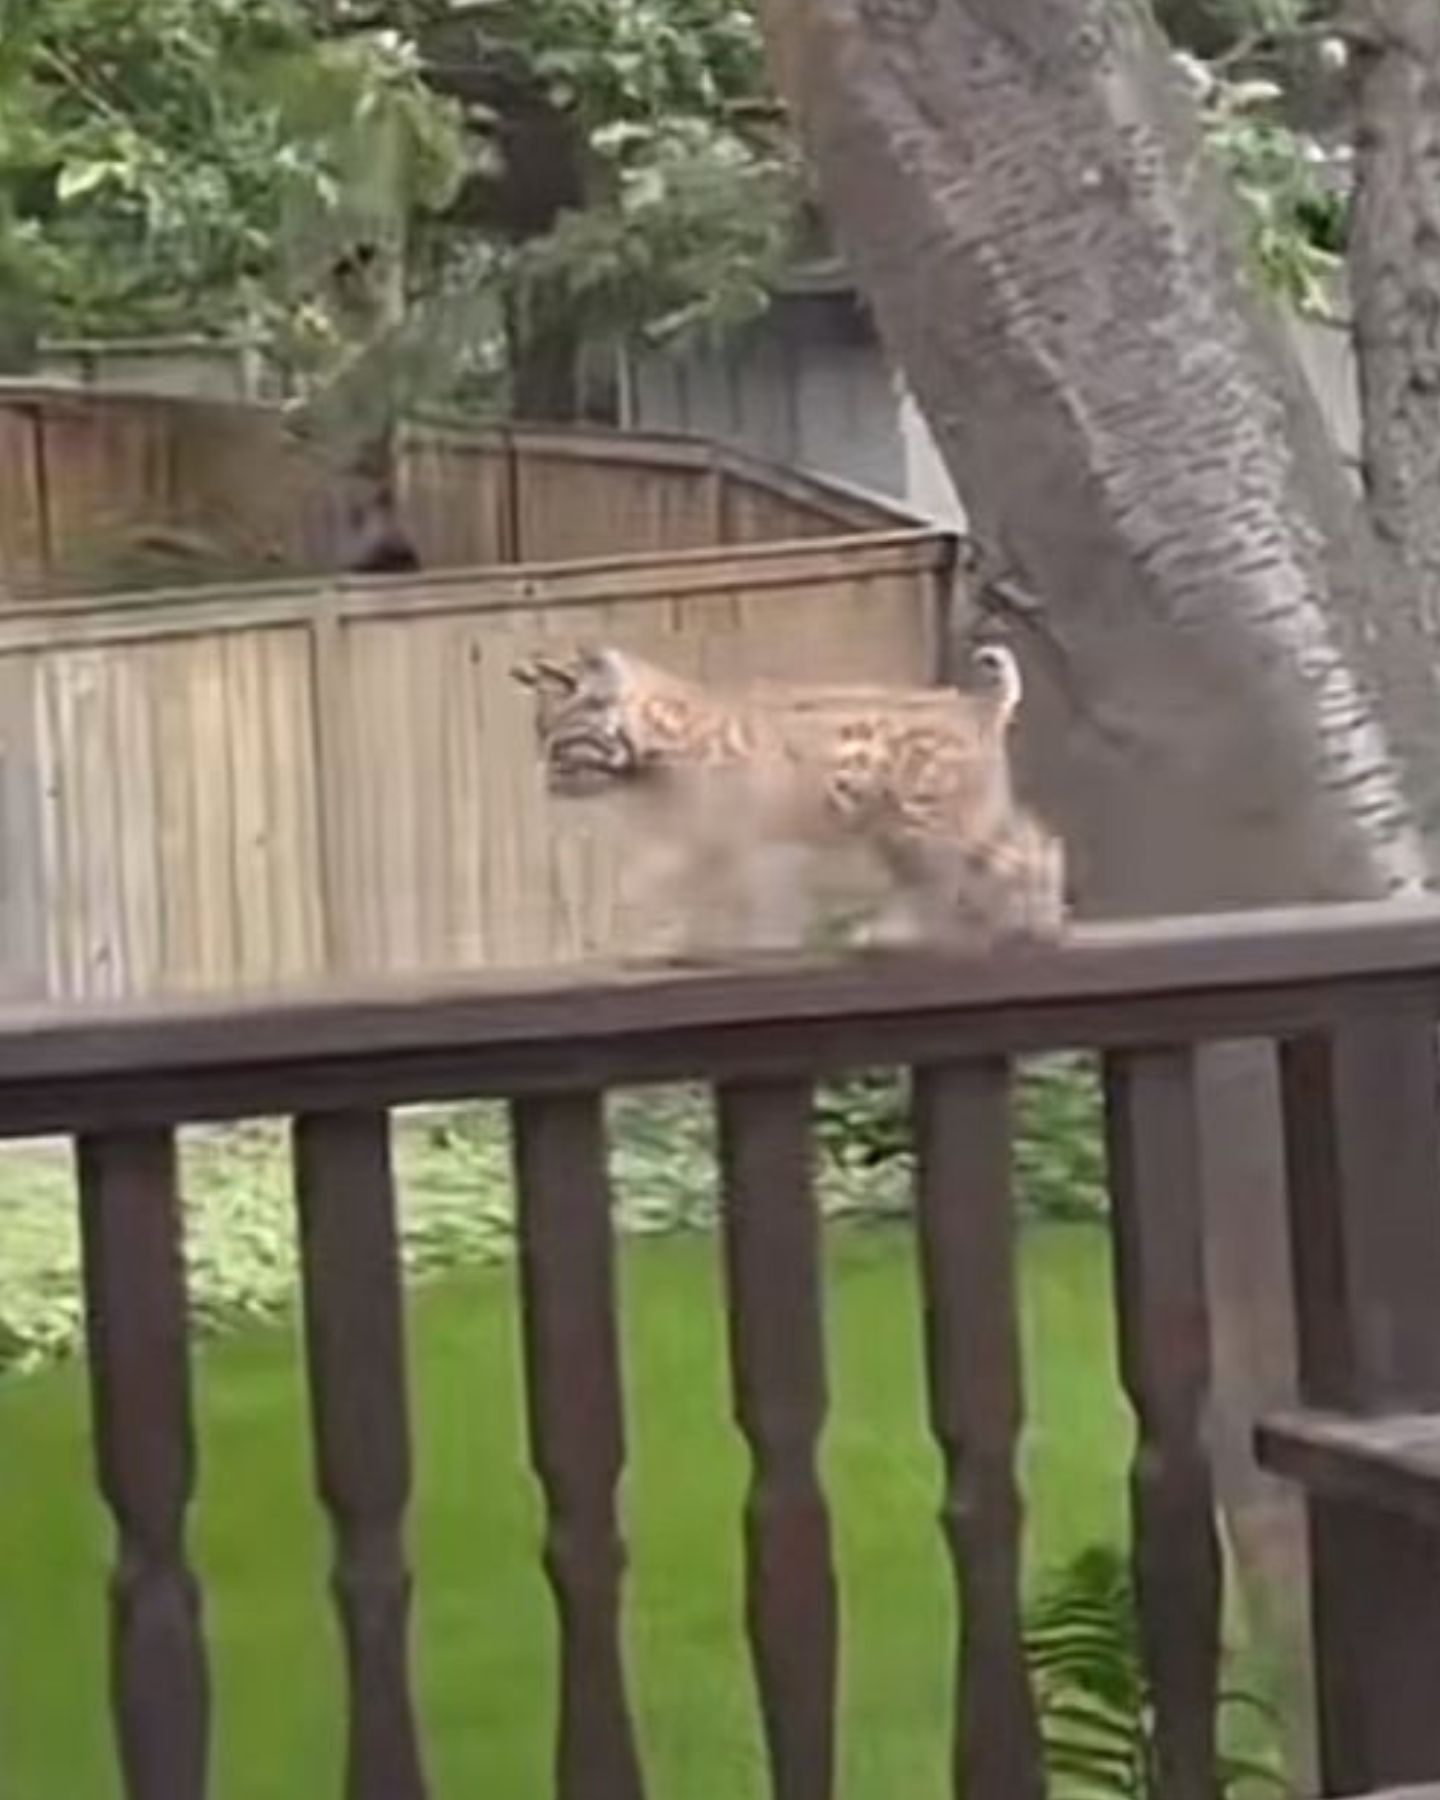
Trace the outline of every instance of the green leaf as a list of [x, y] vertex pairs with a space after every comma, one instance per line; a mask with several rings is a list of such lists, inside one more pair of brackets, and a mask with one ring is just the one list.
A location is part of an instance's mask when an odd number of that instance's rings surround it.
[[71, 202], [91, 193], [115, 176], [116, 170], [114, 163], [100, 161], [68, 163], [62, 168], [56, 182], [56, 197], [63, 203]]

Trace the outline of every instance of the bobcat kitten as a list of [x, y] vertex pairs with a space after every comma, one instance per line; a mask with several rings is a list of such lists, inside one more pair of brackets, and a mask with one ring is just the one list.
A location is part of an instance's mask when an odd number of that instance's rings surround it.
[[763, 683], [726, 691], [681, 678], [617, 648], [583, 649], [564, 661], [537, 657], [512, 672], [534, 694], [537, 741], [552, 796], [607, 800], [623, 807], [645, 854], [640, 880], [662, 903], [672, 932], [688, 947], [717, 940], [759, 949], [803, 944], [819, 910], [818, 878], [835, 858], [860, 850], [885, 876], [889, 899], [861, 930], [860, 942], [892, 944], [926, 942], [981, 949], [1006, 936], [1055, 937], [1063, 924], [1064, 855], [1060, 841], [1015, 799], [1006, 740], [1023, 691], [1012, 653], [990, 645], [975, 652], [977, 690]]

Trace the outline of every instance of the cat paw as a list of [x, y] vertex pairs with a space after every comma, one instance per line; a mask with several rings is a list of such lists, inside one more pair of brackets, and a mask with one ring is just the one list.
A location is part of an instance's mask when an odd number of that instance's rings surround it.
[[904, 916], [881, 914], [860, 922], [851, 928], [848, 941], [852, 947], [861, 950], [891, 950], [915, 947], [922, 942], [922, 934], [914, 920]]

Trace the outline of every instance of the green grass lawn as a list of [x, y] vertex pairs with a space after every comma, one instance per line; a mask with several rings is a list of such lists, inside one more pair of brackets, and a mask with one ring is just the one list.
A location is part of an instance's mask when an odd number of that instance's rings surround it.
[[[554, 1641], [549, 1604], [536, 1556], [537, 1516], [521, 1431], [513, 1271], [496, 1267], [422, 1286], [411, 1298], [411, 1351], [418, 1466], [412, 1540], [417, 1570], [417, 1682], [435, 1795], [537, 1800], [548, 1795]], [[706, 1237], [631, 1242], [622, 1254], [632, 1457], [625, 1499], [633, 1557], [627, 1617], [632, 1685], [653, 1794], [675, 1800], [760, 1800], [764, 1791], [753, 1696], [741, 1638], [738, 1523], [745, 1464], [729, 1423], [715, 1244]], [[944, 1794], [951, 1624], [949, 1580], [934, 1524], [938, 1464], [925, 1433], [912, 1248], [903, 1228], [841, 1226], [828, 1230], [834, 1406], [826, 1453], [843, 1589], [843, 1763], [846, 1800], [940, 1800]], [[197, 1368], [202, 1465], [194, 1532], [213, 1656], [218, 1800], [288, 1800], [339, 1793], [342, 1709], [335, 1639], [325, 1591], [326, 1538], [311, 1493], [303, 1390], [292, 1332], [268, 1329], [204, 1345]], [[106, 1720], [103, 1601], [108, 1532], [92, 1494], [81, 1371], [72, 1366], [0, 1383], [0, 1780], [6, 1800], [107, 1800], [116, 1793]], [[1026, 1462], [1033, 1570], [1122, 1529], [1128, 1418], [1115, 1386], [1106, 1234], [1091, 1225], [1036, 1227], [1024, 1252], [1025, 1339], [1031, 1395]]]

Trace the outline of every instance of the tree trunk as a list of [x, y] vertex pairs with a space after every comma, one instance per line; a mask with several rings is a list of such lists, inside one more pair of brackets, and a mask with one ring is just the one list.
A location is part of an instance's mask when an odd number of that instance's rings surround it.
[[1351, 73], [1357, 161], [1349, 256], [1356, 350], [1362, 400], [1364, 476], [1371, 523], [1413, 576], [1425, 629], [1440, 641], [1440, 9], [1435, 0], [1364, 0], [1353, 9]]
[[1431, 743], [1440, 694], [1408, 609], [1383, 605], [1347, 480], [1276, 325], [1244, 295], [1234, 269], [1228, 217], [1156, 30], [1138, 9], [1084, 0], [772, 0], [763, 8], [779, 81], [807, 143], [835, 229], [938, 441], [979, 536], [1001, 545], [1043, 603], [1044, 658], [1032, 658], [1038, 727], [1021, 744], [1036, 793], [1068, 829], [1083, 906], [1110, 913], [1345, 897], [1415, 887], [1431, 872], [1424, 833], [1440, 823], [1440, 769]]
[[[519, 244], [548, 233], [565, 210], [584, 206], [584, 142], [573, 118], [538, 100], [532, 107], [516, 107], [504, 118], [502, 130], [505, 176], [502, 186], [508, 234]], [[568, 297], [552, 283], [536, 282], [517, 298], [509, 311], [512, 415], [521, 420], [557, 422], [573, 421], [579, 414], [580, 335]]]
[[510, 307], [507, 320], [511, 371], [510, 412], [515, 419], [526, 422], [571, 423], [580, 416], [580, 334], [572, 319], [566, 316], [561, 298], [531, 292], [529, 308]]
[[[1440, 827], [1439, 687], [1420, 608], [1385, 576], [1342, 467], [1277, 324], [1241, 285], [1229, 215], [1159, 36], [1143, 9], [1103, 0], [761, 0], [776, 75], [810, 153], [835, 231], [946, 460], [978, 538], [1001, 549], [1039, 604], [1014, 615], [1035, 698], [1021, 740], [1022, 778], [1066, 832], [1082, 911], [1136, 913], [1352, 897], [1411, 889], [1431, 880]], [[1212, 1143], [1234, 1149], [1204, 1170], [1217, 1347], [1217, 1478], [1255, 1611], [1273, 1633], [1292, 1696], [1301, 1690], [1306, 1656], [1303, 1557], [1292, 1499], [1257, 1477], [1247, 1448], [1250, 1419], [1290, 1388], [1284, 1233], [1253, 1228], [1252, 1207], [1273, 1227], [1283, 1218], [1274, 1078], [1263, 1049], [1239, 1044], [1206, 1052], [1201, 1095]], [[1272, 1330], [1256, 1330], [1256, 1282], [1280, 1310]]]

